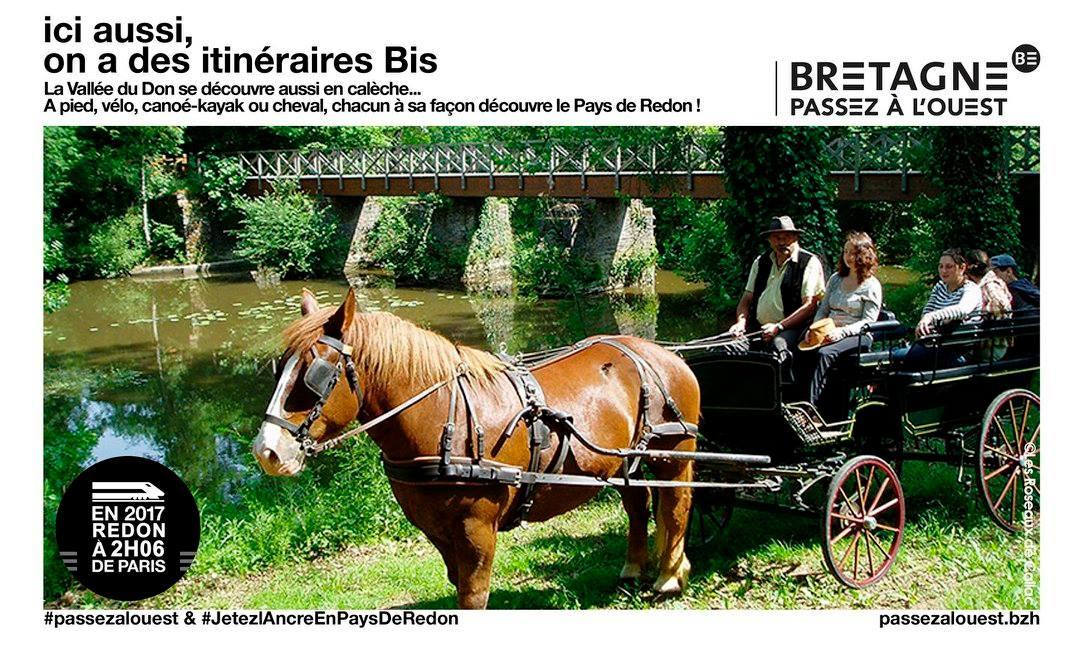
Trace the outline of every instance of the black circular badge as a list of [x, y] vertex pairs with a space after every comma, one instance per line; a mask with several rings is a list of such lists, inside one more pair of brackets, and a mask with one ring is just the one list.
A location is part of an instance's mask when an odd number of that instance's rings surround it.
[[1039, 65], [1041, 61], [1041, 55], [1035, 46], [1028, 44], [1023, 44], [1015, 48], [1012, 57], [1013, 66], [1020, 72], [1027, 73], [1034, 71]]
[[173, 472], [157, 462], [141, 457], [125, 456], [105, 460], [89, 467], [73, 480], [62, 497], [57, 514], [56, 532], [60, 558], [78, 581], [91, 591], [108, 598], [131, 601], [142, 599], [164, 592], [181, 578], [193, 561], [199, 544], [200, 522], [198, 508], [186, 484]]

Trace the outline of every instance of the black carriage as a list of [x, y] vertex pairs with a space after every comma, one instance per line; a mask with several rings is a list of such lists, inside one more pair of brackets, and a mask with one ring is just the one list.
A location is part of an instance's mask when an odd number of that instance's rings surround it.
[[1039, 399], [1037, 395], [1039, 314], [1018, 314], [1010, 319], [971, 323], [922, 339], [924, 365], [911, 367], [899, 357], [909, 331], [886, 311], [882, 319], [863, 330], [869, 349], [857, 352], [832, 369], [832, 394], [840, 394], [839, 414], [824, 415], [802, 397], [803, 384], [792, 380], [773, 354], [733, 348], [727, 335], [672, 346], [697, 375], [702, 395], [700, 450], [769, 456], [769, 465], [742, 469], [729, 464], [697, 463], [698, 480], [729, 483], [744, 479], [756, 488], [729, 490], [700, 489], [695, 495], [695, 525], [724, 526], [733, 507], [780, 509], [820, 516], [825, 565], [841, 582], [854, 587], [867, 586], [883, 577], [895, 560], [903, 535], [905, 504], [899, 476], [904, 460], [947, 462], [959, 467], [961, 478], [974, 481], [994, 521], [1012, 532], [1038, 522]]
[[1040, 318], [1038, 311], [1025, 311], [1008, 319], [976, 321], [919, 340], [927, 351], [924, 365], [912, 367], [897, 359], [897, 348], [903, 348], [904, 327], [891, 321], [874, 324], [876, 341], [872, 350], [855, 355], [846, 370], [856, 376], [854, 384], [870, 386], [870, 390], [853, 389], [850, 405], [853, 442], [884, 456], [901, 472], [905, 461], [945, 462], [958, 468], [958, 482], [975, 487], [995, 523], [1012, 533], [1032, 528], [1038, 523], [1040, 496], [1039, 488], [1040, 400], [1038, 395]]

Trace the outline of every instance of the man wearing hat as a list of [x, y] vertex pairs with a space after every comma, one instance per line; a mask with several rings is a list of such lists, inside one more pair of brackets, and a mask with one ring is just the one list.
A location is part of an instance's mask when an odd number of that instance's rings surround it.
[[740, 336], [747, 332], [761, 331], [763, 341], [771, 348], [776, 350], [783, 361], [787, 362], [815, 312], [817, 302], [825, 291], [825, 279], [822, 263], [816, 255], [799, 247], [798, 241], [801, 233], [789, 215], [772, 218], [769, 228], [761, 234], [767, 236], [771, 250], [757, 258], [751, 268], [743, 295], [737, 307], [735, 322], [728, 332]]
[[996, 275], [1006, 283], [1013, 300], [1013, 312], [1040, 308], [1040, 289], [1027, 279], [1020, 277], [1018, 267], [1014, 258], [1008, 254], [1001, 254], [990, 258], [990, 265]]

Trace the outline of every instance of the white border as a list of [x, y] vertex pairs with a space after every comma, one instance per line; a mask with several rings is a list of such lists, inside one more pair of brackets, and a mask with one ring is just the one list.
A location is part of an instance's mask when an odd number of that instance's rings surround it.
[[[1075, 68], [1078, 59], [1073, 20], [1056, 8], [1013, 2], [948, 3], [917, 0], [885, 4], [859, 2], [698, 4], [673, 0], [601, 4], [547, 0], [539, 3], [469, 2], [229, 4], [187, 1], [166, 6], [137, 2], [87, 3], [64, 2], [22, 3], [4, 12], [4, 160], [6, 233], [4, 285], [10, 308], [3, 325], [7, 340], [30, 340], [8, 346], [5, 385], [7, 459], [3, 475], [5, 491], [23, 495], [9, 500], [4, 599], [10, 637], [29, 631], [41, 644], [176, 645], [220, 631], [194, 628], [171, 632], [45, 629], [41, 623], [41, 414], [41, 283], [41, 124], [41, 18], [45, 13], [109, 18], [185, 16], [185, 24], [203, 40], [255, 47], [268, 43], [287, 50], [317, 44], [324, 49], [377, 48], [392, 42], [421, 44], [438, 52], [440, 71], [424, 83], [426, 93], [507, 97], [656, 95], [701, 96], [703, 113], [682, 119], [670, 116], [536, 117], [507, 116], [457, 120], [403, 120], [404, 124], [766, 124], [794, 122], [772, 117], [772, 60], [802, 57], [982, 58], [1001, 55], [1020, 42], [1036, 43], [1044, 57], [1039, 70], [1023, 79], [1011, 73], [1009, 117], [991, 122], [1042, 126], [1042, 283], [1048, 295], [1042, 392], [1048, 424], [1042, 552], [1042, 625], [1034, 633], [1017, 628], [967, 629], [963, 635], [990, 644], [1048, 638], [1071, 619], [1076, 581], [1073, 462], [1079, 448], [1067, 418], [1077, 357], [1073, 224], [1079, 179]], [[960, 639], [957, 629], [945, 634], [928, 629], [877, 632], [877, 616], [869, 612], [492, 612], [464, 615], [463, 632], [254, 630], [232, 631], [274, 645], [334, 638], [368, 642], [498, 641], [540, 646], [575, 637], [591, 641], [629, 640], [640, 646], [674, 642], [743, 644], [767, 639], [771, 644], [850, 640], [892, 645], [930, 637]], [[253, 124], [249, 117], [208, 121], [169, 120], [173, 123]], [[264, 123], [313, 123], [284, 115]], [[317, 123], [357, 124], [359, 120], [320, 119]], [[139, 117], [128, 124], [162, 123]], [[985, 120], [962, 119], [952, 123], [992, 123]]]

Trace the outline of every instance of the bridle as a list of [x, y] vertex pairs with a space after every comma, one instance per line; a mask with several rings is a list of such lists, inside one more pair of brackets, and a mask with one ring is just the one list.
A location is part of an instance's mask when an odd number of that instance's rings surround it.
[[311, 348], [315, 358], [304, 374], [303, 382], [319, 399], [299, 425], [269, 412], [264, 414], [264, 421], [278, 426], [287, 431], [300, 446], [301, 450], [306, 456], [311, 457], [352, 437], [362, 433], [410, 408], [436, 391], [468, 374], [468, 367], [461, 363], [453, 376], [430, 386], [397, 406], [367, 422], [334, 438], [317, 442], [310, 434], [310, 428], [321, 415], [324, 407], [339, 380], [340, 374], [344, 372], [350, 388], [357, 398], [358, 408], [362, 408], [363, 396], [352, 354], [353, 348], [342, 340], [323, 334], [317, 341], [335, 350], [338, 355], [336, 362], [331, 362]]
[[264, 414], [264, 421], [278, 426], [287, 431], [300, 446], [305, 455], [312, 456], [322, 449], [310, 435], [310, 428], [321, 415], [322, 410], [337, 384], [341, 373], [344, 372], [351, 390], [356, 396], [358, 403], [362, 403], [362, 392], [359, 385], [356, 369], [352, 356], [352, 347], [341, 340], [327, 335], [322, 335], [316, 341], [336, 351], [338, 356], [336, 362], [332, 362], [316, 351], [314, 344], [310, 351], [316, 356], [305, 372], [303, 378], [303, 384], [318, 397], [316, 404], [308, 413], [303, 422], [296, 424], [268, 412]]

